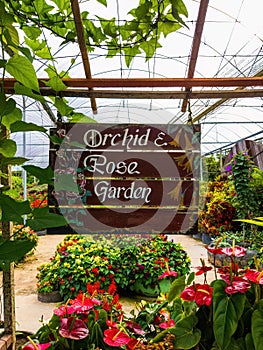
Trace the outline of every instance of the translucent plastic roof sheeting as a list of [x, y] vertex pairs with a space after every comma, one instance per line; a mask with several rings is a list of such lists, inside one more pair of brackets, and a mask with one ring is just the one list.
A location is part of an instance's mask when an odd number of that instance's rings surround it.
[[[263, 136], [262, 98], [224, 99], [209, 99], [191, 100], [186, 113], [181, 112], [182, 100], [154, 99], [150, 100], [106, 99], [96, 99], [98, 114], [93, 116], [89, 98], [69, 98], [71, 105], [75, 107], [77, 111], [93, 117], [96, 121], [104, 123], [173, 123], [186, 122], [190, 119], [198, 119], [202, 126], [202, 153], [207, 154], [228, 146], [243, 138], [248, 138], [260, 140]], [[263, 0], [210, 0], [205, 21], [201, 44], [195, 70], [194, 77], [244, 77], [262, 74], [263, 52], [262, 46], [263, 38], [263, 26], [262, 22]], [[150, 61], [146, 61], [144, 56], [136, 56], [128, 69], [126, 65], [124, 57], [106, 58], [107, 52], [106, 48], [96, 48], [94, 52], [89, 53], [92, 76], [102, 78], [112, 77], [116, 78], [155, 77], [186, 77], [199, 7], [199, 1], [185, 0], [189, 15], [186, 21], [188, 28], [183, 28], [163, 39], [162, 46]], [[68, 69], [71, 65], [71, 59], [77, 59], [69, 71], [71, 77], [85, 78], [78, 44], [70, 44], [60, 46], [61, 40], [47, 35], [47, 45], [51, 47], [56, 59], [55, 63], [59, 71]], [[108, 9], [101, 5], [96, 1], [80, 1], [80, 10], [87, 10], [95, 15], [101, 15], [105, 18], [115, 18], [120, 21], [128, 20], [127, 11], [137, 5], [138, 1], [108, 0]], [[26, 120], [33, 118], [34, 122], [38, 122], [48, 126], [52, 124], [42, 109], [38, 107], [33, 112], [29, 107], [26, 111]], [[38, 77], [45, 77], [45, 60], [38, 62]], [[31, 153], [37, 152], [34, 145]], [[33, 142], [33, 135], [27, 145]], [[214, 104], [220, 101], [216, 109]], [[47, 137], [44, 143], [48, 143]]]

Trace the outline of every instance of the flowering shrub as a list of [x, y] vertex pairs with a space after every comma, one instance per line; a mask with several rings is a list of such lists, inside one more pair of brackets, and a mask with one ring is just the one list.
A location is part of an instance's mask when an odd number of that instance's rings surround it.
[[176, 271], [180, 276], [189, 272], [190, 259], [180, 245], [167, 240], [162, 236], [158, 236], [151, 239], [143, 238], [134, 242], [134, 237], [131, 238], [131, 245], [127, 243], [120, 247], [116, 243], [115, 239], [109, 239], [102, 237], [97, 241], [89, 236], [67, 236], [63, 242], [58, 245], [54, 256], [49, 263], [42, 264], [39, 268], [37, 288], [38, 292], [49, 292], [53, 290], [58, 290], [65, 299], [75, 297], [80, 290], [85, 291], [88, 282], [95, 283], [93, 282], [100, 281], [102, 291], [107, 289], [112, 282], [115, 281], [119, 291], [130, 290], [136, 281], [140, 281], [148, 286], [152, 285], [156, 283], [160, 275], [168, 270]]
[[233, 207], [232, 203], [234, 192], [233, 184], [229, 181], [215, 181], [209, 184], [204, 207], [201, 211], [199, 217], [199, 223], [202, 229], [207, 233], [214, 236], [219, 235], [221, 230], [232, 230], [233, 226], [233, 221], [236, 217], [236, 209]]

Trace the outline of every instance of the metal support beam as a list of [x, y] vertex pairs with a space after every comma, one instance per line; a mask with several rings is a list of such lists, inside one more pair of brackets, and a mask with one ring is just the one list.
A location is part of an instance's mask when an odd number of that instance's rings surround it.
[[[203, 29], [208, 6], [209, 2], [209, 0], [201, 0], [196, 25], [191, 52], [189, 65], [188, 70], [187, 78], [193, 78], [200, 46]], [[182, 112], [186, 112], [188, 100], [187, 96], [183, 101], [182, 106]], [[190, 87], [189, 87], [184, 90], [189, 93], [191, 89]]]
[[[194, 123], [195, 123], [202, 119], [202, 118], [206, 116], [210, 113], [215, 110], [227, 101], [232, 98], [235, 98], [230, 95], [228, 96], [230, 97], [225, 97], [221, 96], [221, 99], [206, 109], [198, 115], [191, 121]], [[252, 78], [261, 77], [263, 76], [263, 70], [261, 70], [257, 72]], [[246, 88], [246, 86], [245, 86], [235, 89], [235, 91], [247, 91]], [[256, 96], [251, 96], [254, 97]]]
[[[90, 79], [92, 78], [89, 60], [87, 50], [82, 22], [79, 5], [78, 0], [70, 0], [73, 13], [76, 30], [80, 52], [81, 52], [83, 65], [86, 78]], [[90, 97], [91, 104], [92, 110], [94, 114], [97, 114], [97, 108], [96, 101], [94, 97]], [[88, 89], [92, 90], [92, 86]]]

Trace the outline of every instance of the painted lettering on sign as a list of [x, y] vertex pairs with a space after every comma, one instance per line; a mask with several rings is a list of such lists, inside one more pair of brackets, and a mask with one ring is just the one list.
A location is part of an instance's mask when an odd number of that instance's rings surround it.
[[126, 174], [130, 175], [139, 174], [141, 173], [137, 170], [138, 164], [138, 162], [134, 161], [129, 163], [128, 165], [126, 161], [113, 162], [115, 161], [108, 161], [106, 156], [104, 155], [92, 154], [84, 158], [83, 163], [85, 168], [89, 168], [89, 172], [93, 173], [97, 173], [102, 175], [106, 174], [110, 175], [114, 173], [114, 172], [120, 175], [124, 175]]
[[[130, 134], [129, 128], [122, 129], [122, 133], [119, 132], [114, 134], [112, 133], [104, 133], [102, 134], [99, 130], [95, 129], [90, 129], [85, 132], [83, 139], [84, 144], [92, 149], [101, 147], [107, 144], [112, 147], [119, 146], [125, 147], [127, 150], [131, 150], [132, 147], [141, 146], [147, 146], [148, 144], [151, 133], [151, 128], [148, 128], [144, 134], [140, 134], [140, 129], [136, 129], [135, 133]], [[153, 143], [155, 146], [160, 147], [166, 146], [168, 144], [164, 140], [165, 136], [165, 132], [160, 132], [156, 137]]]
[[151, 202], [149, 197], [151, 193], [152, 189], [152, 188], [148, 187], [144, 187], [138, 186], [137, 188], [134, 180], [129, 187], [120, 187], [110, 186], [110, 185], [109, 181], [99, 181], [94, 187], [94, 191], [96, 195], [99, 199], [101, 203], [103, 203], [108, 199], [121, 199], [123, 198], [127, 200], [136, 199], [142, 199], [147, 203]]

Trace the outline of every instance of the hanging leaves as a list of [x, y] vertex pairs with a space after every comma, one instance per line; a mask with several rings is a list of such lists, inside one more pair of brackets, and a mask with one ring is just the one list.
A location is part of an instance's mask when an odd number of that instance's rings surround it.
[[8, 73], [12, 75], [14, 78], [27, 87], [39, 92], [39, 88], [37, 76], [34, 68], [31, 62], [26, 58], [20, 55], [16, 54], [14, 56], [9, 59], [6, 65], [6, 69]]

